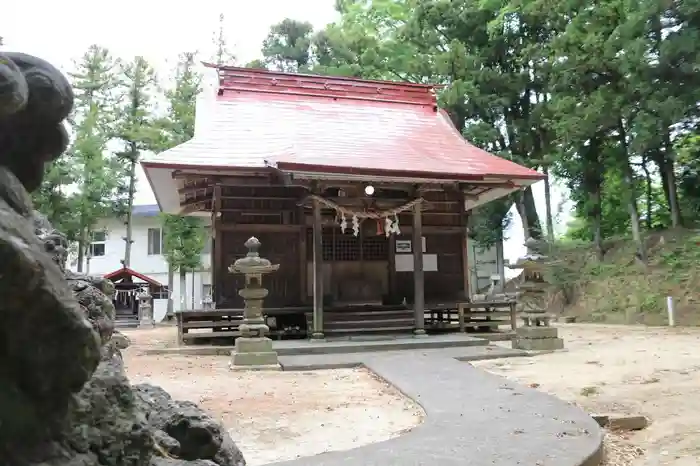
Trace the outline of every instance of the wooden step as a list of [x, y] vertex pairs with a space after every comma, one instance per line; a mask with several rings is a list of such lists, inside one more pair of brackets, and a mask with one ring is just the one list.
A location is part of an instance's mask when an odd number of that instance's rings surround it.
[[388, 311], [380, 312], [382, 311], [374, 312], [365, 311], [355, 312], [332, 312], [324, 313], [325, 321], [343, 321], [372, 320], [413, 318], [413, 312], [409, 310], [410, 311]]
[[393, 319], [351, 320], [331, 321], [325, 322], [325, 329], [337, 329], [368, 328], [374, 328], [378, 327], [387, 328], [402, 328], [407, 326], [412, 328], [414, 325], [414, 317], [409, 318]]
[[348, 329], [325, 329], [324, 333], [329, 336], [335, 336], [352, 334], [371, 333], [386, 333], [386, 334], [403, 332], [402, 333], [413, 331], [414, 327], [412, 324], [411, 326], [391, 327], [352, 328]]

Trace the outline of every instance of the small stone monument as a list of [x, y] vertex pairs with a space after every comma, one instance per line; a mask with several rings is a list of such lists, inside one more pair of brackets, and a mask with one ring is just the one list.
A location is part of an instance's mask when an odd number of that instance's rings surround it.
[[155, 322], [153, 316], [152, 297], [149, 292], [147, 287], [144, 287], [137, 296], [138, 301], [139, 317], [139, 328], [151, 328], [155, 327]]
[[262, 275], [279, 270], [279, 265], [274, 265], [268, 260], [260, 257], [258, 251], [261, 244], [257, 238], [252, 237], [244, 243], [248, 251], [246, 257], [236, 260], [234, 264], [229, 267], [229, 272], [245, 274], [245, 287], [238, 292], [245, 302], [243, 322], [240, 327], [241, 336], [236, 339], [234, 349], [231, 354], [230, 369], [235, 370], [279, 370], [280, 366], [277, 353], [272, 349], [272, 341], [265, 336], [269, 332], [269, 328], [266, 324], [262, 312], [263, 299], [268, 295], [268, 290], [262, 287]]
[[513, 342], [513, 347], [517, 349], [539, 351], [564, 349], [563, 339], [558, 338], [558, 329], [549, 325], [553, 315], [547, 313], [547, 291], [548, 285], [543, 276], [544, 265], [548, 257], [537, 252], [538, 242], [530, 238], [525, 243], [528, 249], [527, 255], [519, 260], [515, 265], [511, 265], [510, 269], [523, 269], [523, 279], [518, 288], [518, 302], [521, 314], [520, 315], [524, 325], [516, 329], [516, 336]]

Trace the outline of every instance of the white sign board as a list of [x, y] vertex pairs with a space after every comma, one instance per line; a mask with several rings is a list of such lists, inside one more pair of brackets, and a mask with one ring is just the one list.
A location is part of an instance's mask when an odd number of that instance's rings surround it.
[[[409, 240], [400, 240], [396, 240], [395, 252], [399, 254], [412, 254], [412, 240], [408, 239]], [[426, 238], [422, 236], [422, 250], [424, 254], [426, 251]]]
[[[395, 266], [397, 272], [414, 272], [413, 261], [413, 254], [397, 254], [395, 257]], [[438, 267], [437, 254], [423, 254], [423, 271], [428, 272], [438, 271]]]

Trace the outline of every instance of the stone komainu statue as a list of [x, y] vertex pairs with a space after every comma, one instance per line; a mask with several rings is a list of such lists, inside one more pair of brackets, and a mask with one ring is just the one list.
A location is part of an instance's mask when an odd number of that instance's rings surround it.
[[27, 466], [206, 466], [243, 466], [245, 462], [239, 450], [222, 427], [193, 403], [175, 401], [162, 389], [148, 385], [131, 386], [125, 374], [120, 351], [129, 341], [114, 331], [113, 285], [107, 280], [66, 271], [67, 241], [44, 217], [33, 211], [29, 193], [41, 184], [45, 165], [58, 158], [67, 147], [68, 139], [63, 122], [72, 109], [73, 97], [70, 85], [62, 74], [50, 64], [36, 57], [17, 53], [0, 54], [0, 297], [0, 465]]

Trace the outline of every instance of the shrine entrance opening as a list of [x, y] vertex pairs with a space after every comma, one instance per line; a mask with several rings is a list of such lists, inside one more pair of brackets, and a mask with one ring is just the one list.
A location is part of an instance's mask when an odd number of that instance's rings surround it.
[[[338, 227], [324, 227], [322, 240], [324, 299], [328, 305], [346, 306], [351, 305], [375, 305], [390, 304], [389, 278], [390, 274], [389, 249], [390, 240], [382, 232], [372, 231], [374, 222], [367, 220], [360, 225], [360, 234], [356, 236], [347, 233], [343, 234]], [[313, 254], [311, 250], [307, 254], [307, 275], [313, 278]], [[313, 232], [311, 228], [307, 232], [307, 240], [311, 245]], [[312, 280], [309, 280], [308, 296], [313, 296]]]

